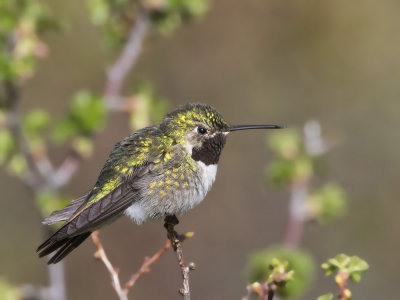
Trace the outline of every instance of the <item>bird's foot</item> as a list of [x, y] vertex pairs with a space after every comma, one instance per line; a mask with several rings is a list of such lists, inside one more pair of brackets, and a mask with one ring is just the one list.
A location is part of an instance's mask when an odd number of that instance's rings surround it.
[[164, 224], [165, 229], [166, 227], [167, 233], [168, 239], [169, 239], [174, 250], [175, 251], [176, 251], [178, 243], [182, 242], [184, 240], [185, 236], [181, 234], [178, 234], [174, 229], [175, 226], [179, 224], [179, 221], [175, 215], [170, 215], [165, 217]]
[[165, 222], [164, 225], [165, 228], [169, 228], [166, 226], [171, 226], [173, 227], [179, 224], [179, 222], [178, 218], [174, 215], [169, 215], [165, 217], [164, 222]]

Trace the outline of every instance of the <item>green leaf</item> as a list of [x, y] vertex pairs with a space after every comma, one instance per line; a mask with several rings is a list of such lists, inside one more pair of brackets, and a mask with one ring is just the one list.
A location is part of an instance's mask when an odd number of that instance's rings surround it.
[[[33, 74], [37, 57], [46, 55], [46, 48], [38, 36], [43, 31], [54, 28], [55, 19], [51, 17], [50, 11], [43, 1], [30, 1], [22, 0], [18, 1], [12, 0], [4, 0], [0, 2], [0, 38], [3, 42], [0, 46], [0, 80], [17, 80], [31, 76]], [[11, 40], [13, 36], [12, 43], [6, 42]]]
[[353, 256], [351, 257], [344, 254], [340, 254], [335, 257], [327, 260], [326, 262], [321, 265], [321, 267], [325, 272], [327, 276], [336, 273], [343, 271], [348, 273], [352, 281], [357, 282], [361, 281], [361, 274], [366, 271], [369, 267], [368, 263], [357, 256]]
[[122, 45], [128, 37], [132, 26], [136, 20], [140, 8], [140, 4], [136, 1], [118, 0], [88, 0], [87, 2], [90, 14], [91, 21], [100, 28], [104, 39], [107, 45], [113, 47]]
[[130, 125], [133, 130], [137, 130], [141, 128], [149, 126], [151, 121], [150, 120], [150, 115], [149, 111], [150, 103], [151, 99], [146, 95], [143, 94], [139, 94], [135, 96], [133, 100], [135, 104], [135, 109], [131, 115], [130, 118]]
[[107, 110], [103, 101], [101, 97], [94, 95], [87, 91], [81, 91], [76, 95], [72, 101], [71, 106], [71, 115], [72, 121], [76, 123], [79, 129], [83, 132], [91, 132], [99, 130], [103, 127], [107, 113]]
[[284, 158], [279, 158], [268, 166], [266, 170], [266, 179], [269, 184], [274, 187], [278, 187], [291, 184], [296, 181], [308, 179], [312, 175], [313, 169], [313, 163], [310, 157], [306, 156], [300, 156], [295, 159], [291, 160]]
[[273, 162], [267, 167], [265, 172], [266, 180], [271, 186], [275, 187], [279, 187], [288, 184], [292, 182], [294, 169], [294, 165], [291, 161], [284, 159], [279, 159]]
[[107, 115], [107, 110], [101, 97], [94, 95], [87, 91], [80, 91], [73, 99], [70, 105], [70, 109], [66, 116], [59, 121], [55, 126], [52, 135], [53, 139], [57, 142], [62, 142], [68, 138], [75, 136], [89, 136], [93, 133], [101, 130], [105, 123]]
[[332, 300], [333, 298], [333, 294], [331, 293], [329, 293], [318, 297], [317, 300]]
[[184, 14], [185, 17], [190, 18], [198, 17], [203, 15], [208, 11], [209, 7], [209, 1], [203, 0], [184, 0], [186, 1], [182, 1], [182, 7]]
[[8, 163], [8, 170], [10, 173], [10, 174], [18, 177], [22, 177], [26, 171], [27, 169], [27, 164], [25, 158], [20, 154], [16, 154], [14, 155], [13, 155]]
[[72, 142], [74, 150], [79, 153], [82, 157], [89, 157], [93, 152], [93, 143], [92, 139], [84, 137], [75, 137]]
[[139, 85], [137, 89], [137, 93], [128, 100], [126, 101], [132, 101], [134, 109], [132, 111], [130, 121], [131, 126], [133, 130], [139, 129], [161, 121], [166, 112], [168, 108], [168, 102], [164, 98], [156, 96], [153, 87], [149, 82], [145, 81]]
[[38, 138], [42, 133], [45, 128], [49, 125], [50, 121], [50, 116], [46, 111], [37, 109], [32, 111], [31, 111], [24, 117], [23, 122], [23, 128], [26, 135], [30, 138]]
[[6, 129], [1, 129], [0, 132], [0, 164], [2, 164], [15, 152], [16, 148], [16, 142], [10, 131]]
[[273, 258], [269, 264], [269, 274], [267, 278], [267, 283], [271, 283], [275, 282], [278, 286], [283, 286], [289, 281], [293, 279], [294, 270], [289, 270], [287, 261], [281, 261], [277, 258]]
[[351, 257], [351, 258], [347, 268], [350, 275], [350, 279], [354, 282], [359, 282], [361, 279], [361, 274], [367, 270], [369, 269], [369, 267], [368, 263], [357, 256], [356, 256]]
[[75, 134], [77, 134], [79, 130], [78, 129], [75, 123], [73, 122], [68, 118], [64, 118], [55, 125], [52, 132], [52, 136], [53, 140], [57, 143], [60, 143], [64, 141]]
[[59, 210], [63, 208], [68, 204], [70, 203], [71, 199], [70, 197], [64, 196], [48, 190], [42, 190], [36, 197], [36, 204], [40, 211], [42, 216], [45, 217], [49, 216], [53, 211]]
[[311, 177], [313, 172], [313, 162], [311, 158], [312, 157], [306, 156], [305, 155], [299, 157], [295, 160], [293, 161], [294, 165], [293, 177], [292, 181], [300, 181], [305, 180]]
[[151, 11], [151, 21], [161, 34], [170, 34], [184, 23], [198, 18], [204, 15], [209, 7], [209, 0], [144, 0], [138, 3], [138, 1], [118, 0], [87, 0], [92, 22], [101, 29], [105, 41], [110, 47], [120, 46], [125, 42], [129, 35], [131, 30], [132, 24], [137, 21], [140, 11], [144, 10]]
[[273, 132], [268, 139], [268, 144], [271, 149], [279, 156], [289, 160], [294, 159], [300, 154], [302, 145], [301, 141], [301, 137], [298, 131], [293, 129], [287, 129], [277, 132]]
[[102, 25], [106, 23], [109, 19], [111, 10], [110, 5], [111, 1], [101, 0], [89, 0], [88, 3], [90, 9], [91, 17], [92, 22], [96, 25]]
[[314, 277], [315, 269], [315, 263], [309, 254], [303, 251], [279, 246], [274, 246], [252, 254], [246, 268], [246, 277], [249, 282], [264, 282], [271, 275], [271, 261], [278, 262], [282, 264], [286, 264], [286, 270], [293, 270], [293, 274], [291, 276], [291, 280], [283, 287], [278, 287], [278, 293], [282, 299], [286, 299], [295, 297], [299, 297], [309, 288]]
[[182, 20], [180, 15], [176, 12], [170, 12], [158, 11], [160, 12], [155, 12], [152, 17], [153, 21], [156, 25], [157, 28], [161, 34], [165, 35], [169, 35], [175, 30], [182, 24]]
[[306, 205], [307, 211], [310, 219], [316, 219], [320, 224], [324, 224], [328, 223], [337, 218], [342, 216], [346, 213], [347, 207], [347, 200], [345, 192], [338, 184], [330, 183], [317, 190], [313, 191], [307, 200]]

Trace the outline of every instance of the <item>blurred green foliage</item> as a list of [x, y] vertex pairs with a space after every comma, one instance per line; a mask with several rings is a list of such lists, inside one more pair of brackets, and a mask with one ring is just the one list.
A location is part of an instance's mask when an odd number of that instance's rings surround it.
[[69, 111], [66, 114], [58, 123], [55, 127], [53, 133], [53, 138], [58, 142], [62, 142], [74, 136], [79, 136], [88, 137], [92, 134], [101, 130], [105, 123], [107, 115], [107, 110], [102, 98], [88, 91], [79, 91], [70, 103]]
[[330, 259], [329, 259], [324, 263], [321, 266], [327, 276], [337, 273], [342, 272], [346, 272], [351, 280], [354, 282], [360, 282], [362, 273], [369, 269], [368, 263], [357, 256], [349, 256], [344, 254], [340, 254], [335, 257]]
[[35, 67], [36, 57], [43, 56], [47, 53], [45, 44], [38, 38], [38, 33], [51, 28], [55, 28], [57, 23], [51, 16], [49, 9], [42, 1], [24, 0], [2, 0], [0, 3], [0, 80], [18, 80], [32, 75]]
[[333, 298], [333, 294], [331, 293], [329, 293], [318, 297], [317, 300], [332, 300]]
[[144, 0], [140, 1], [120, 0], [88, 0], [88, 6], [93, 24], [100, 27], [106, 42], [110, 46], [118, 46], [125, 42], [129, 35], [132, 26], [141, 12], [146, 11], [150, 14], [151, 19], [158, 31], [164, 34], [170, 34], [184, 22], [189, 21], [203, 15], [207, 11], [209, 4], [207, 0]]
[[[44, 1], [26, 0], [1, 0], [0, 5], [0, 82], [14, 81], [18, 82], [34, 74], [36, 59], [47, 55], [47, 49], [39, 34], [58, 25]], [[170, 34], [182, 24], [202, 16], [209, 8], [209, 0], [144, 0], [140, 1], [120, 0], [88, 0], [92, 23], [99, 27], [108, 46], [121, 46], [127, 39], [132, 28], [141, 12], [145, 11], [149, 13], [153, 25], [161, 34]], [[280, 276], [282, 280], [278, 286], [278, 294], [283, 298], [299, 297], [309, 288], [314, 276], [314, 262], [308, 253], [298, 250], [277, 246], [252, 254], [247, 269], [247, 276], [250, 281], [273, 282]], [[108, 109], [103, 98], [90, 91], [80, 91], [72, 100], [66, 115], [57, 122], [52, 131], [52, 136], [56, 142], [63, 143], [71, 138], [74, 149], [83, 157], [92, 154], [92, 135], [105, 127]], [[318, 156], [308, 153], [301, 132], [295, 129], [288, 129], [271, 134], [268, 144], [278, 158], [266, 170], [268, 184], [277, 187], [289, 187], [298, 182], [309, 180], [315, 175]], [[167, 101], [155, 95], [154, 89], [149, 82], [138, 86], [135, 93], [126, 99], [127, 110], [131, 117], [130, 124], [134, 130], [159, 121], [167, 109]], [[309, 218], [324, 224], [345, 213], [347, 204], [345, 193], [341, 187], [331, 183], [312, 191], [304, 204]], [[22, 177], [27, 169], [27, 163], [22, 153], [18, 151], [18, 141], [7, 126], [6, 111], [0, 110], [0, 164], [7, 163], [7, 168], [11, 174]], [[32, 154], [39, 152], [45, 147], [45, 133], [52, 123], [50, 115], [44, 110], [35, 109], [28, 112], [22, 119], [22, 128]], [[355, 256], [351, 257], [341, 254], [321, 265], [327, 275], [346, 271], [352, 281], [358, 282], [363, 272], [368, 269], [368, 263]], [[71, 199], [57, 192], [42, 188], [36, 194], [36, 203], [42, 215], [47, 216], [66, 205]], [[0, 299], [10, 300], [19, 299], [18, 291], [6, 281], [0, 278]], [[321, 300], [328, 300], [334, 298], [331, 293], [317, 298]], [[4, 96], [0, 95], [0, 104], [6, 103]]]
[[[266, 180], [269, 185], [290, 190], [291, 196], [291, 210], [296, 209], [296, 213], [292, 212], [291, 218], [295, 218], [299, 222], [304, 222], [308, 220], [315, 220], [321, 224], [325, 224], [344, 214], [347, 208], [347, 200], [345, 192], [338, 184], [328, 183], [316, 188], [312, 189], [313, 179], [317, 174], [318, 166], [321, 161], [321, 157], [326, 153], [328, 149], [325, 138], [321, 136], [321, 130], [318, 122], [314, 121], [306, 124], [303, 135], [300, 130], [294, 128], [274, 132], [268, 136], [267, 144], [277, 158], [266, 168]], [[288, 268], [294, 271], [293, 278], [287, 285], [278, 289], [278, 294], [284, 299], [300, 297], [307, 289], [313, 280], [315, 267], [313, 259], [308, 253], [295, 249], [281, 246], [270, 248], [252, 255], [248, 267], [248, 279], [252, 281], [260, 281], [269, 276], [270, 267], [269, 262], [275, 258], [288, 263]], [[326, 272], [332, 269], [335, 263], [342, 262], [339, 256], [328, 263]], [[332, 294], [319, 297], [324, 300], [332, 299]], [[353, 277], [358, 275], [353, 271]]]
[[146, 0], [147, 3], [155, 8], [154, 12], [152, 15], [152, 19], [159, 31], [163, 34], [170, 34], [184, 22], [190, 21], [203, 15], [208, 10], [209, 6], [208, 0], [193, 0], [189, 1], [185, 0]]
[[305, 180], [311, 177], [314, 170], [314, 160], [312, 156], [307, 153], [304, 146], [302, 137], [298, 130], [294, 129], [286, 129], [279, 132], [273, 132], [269, 137], [267, 143], [270, 148], [275, 154], [277, 157], [274, 162], [271, 163], [266, 170], [267, 181], [271, 186], [280, 187], [291, 184], [300, 180]]
[[36, 195], [36, 204], [39, 209], [42, 216], [46, 217], [50, 215], [53, 211], [59, 210], [63, 208], [70, 203], [71, 199], [70, 197], [61, 195], [55, 192], [48, 190], [42, 190], [41, 192]]
[[271, 262], [275, 261], [276, 259], [281, 262], [285, 262], [285, 269], [294, 271], [290, 281], [284, 286], [280, 286], [277, 291], [279, 296], [285, 299], [300, 297], [304, 292], [308, 290], [312, 281], [313, 281], [315, 270], [315, 264], [311, 256], [306, 252], [296, 249], [279, 246], [274, 246], [255, 253], [251, 255], [249, 262], [246, 268], [246, 278], [251, 282], [263, 282], [271, 278], [271, 269]]
[[17, 153], [11, 157], [7, 166], [7, 169], [10, 174], [17, 177], [22, 178], [26, 172], [27, 168], [27, 163], [25, 158], [21, 153]]
[[347, 200], [345, 191], [338, 185], [334, 183], [328, 183], [322, 187], [315, 190], [311, 192], [305, 204], [306, 209], [309, 219], [313, 219], [317, 220], [321, 224], [326, 224], [335, 219], [345, 214], [347, 210]]
[[288, 262], [286, 261], [280, 261], [279, 259], [275, 258], [273, 259], [272, 259], [269, 265], [269, 274], [266, 281], [269, 283], [273, 283], [274, 282], [278, 284], [278, 286], [284, 286], [288, 281], [292, 280], [294, 271], [289, 269], [288, 266]]
[[[334, 280], [336, 284], [339, 288], [339, 298], [344, 300], [348, 300], [352, 297], [352, 293], [348, 286], [348, 279], [350, 279], [354, 282], [359, 282], [361, 279], [361, 274], [366, 271], [369, 267], [368, 263], [363, 260], [357, 256], [349, 256], [344, 254], [340, 254], [335, 257], [329, 259], [324, 263], [321, 266], [327, 276], [335, 274]], [[333, 298], [333, 294], [327, 294], [318, 298], [318, 300], [328, 300]]]
[[38, 109], [34, 109], [27, 113], [24, 117], [22, 121], [22, 128], [25, 136], [29, 145], [30, 151], [35, 155], [41, 155], [45, 150], [46, 146], [46, 142], [44, 137], [46, 130], [49, 126], [51, 122], [50, 115], [46, 111]]
[[15, 140], [10, 131], [10, 130], [3, 128], [4, 129], [0, 129], [0, 164], [3, 164], [6, 160], [10, 158], [12, 154], [16, 151], [16, 144]]
[[6, 279], [2, 278], [0, 278], [0, 299], [5, 300], [17, 300], [21, 299], [18, 289], [11, 285]]
[[294, 271], [289, 269], [287, 261], [281, 261], [275, 258], [273, 258], [268, 264], [268, 274], [266, 280], [259, 282], [258, 281], [254, 282], [248, 286], [251, 290], [253, 292], [259, 295], [260, 299], [264, 299], [264, 295], [268, 295], [271, 290], [275, 293], [275, 289], [276, 290], [282, 289], [286, 284], [292, 280]]
[[51, 119], [50, 120], [50, 115], [46, 111], [38, 109], [34, 109], [26, 114], [22, 122], [23, 129], [26, 136], [31, 139], [35, 139], [40, 138], [44, 131], [50, 123]]
[[87, 2], [89, 7], [90, 15], [93, 24], [100, 27], [102, 35], [109, 46], [117, 46], [122, 44], [126, 39], [138, 13], [138, 1], [120, 0], [88, 0]]
[[[325, 152], [315, 154], [306, 147], [306, 137], [302, 135], [300, 130], [295, 129], [286, 129], [281, 131], [277, 131], [270, 134], [268, 139], [267, 144], [277, 157], [266, 169], [266, 180], [268, 184], [274, 187], [285, 188], [291, 188], [299, 184], [306, 184], [311, 186], [311, 180], [318, 175], [318, 167]], [[347, 199], [345, 191], [336, 183], [329, 183], [314, 189], [308, 187], [309, 193], [306, 200], [302, 203], [306, 219], [311, 220], [315, 220], [321, 224], [326, 224], [345, 214], [347, 209]]]
[[160, 122], [167, 111], [169, 107], [168, 103], [166, 99], [155, 95], [154, 89], [152, 85], [148, 82], [144, 82], [139, 84], [134, 95], [132, 96], [131, 100], [133, 104], [129, 111], [131, 111], [130, 118], [130, 124], [132, 129], [135, 130]]

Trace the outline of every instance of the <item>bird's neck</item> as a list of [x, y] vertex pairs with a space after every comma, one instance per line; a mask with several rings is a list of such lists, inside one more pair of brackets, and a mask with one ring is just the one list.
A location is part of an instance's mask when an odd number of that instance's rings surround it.
[[218, 163], [220, 155], [226, 140], [226, 135], [219, 133], [212, 137], [211, 137], [204, 140], [201, 145], [193, 147], [191, 153], [191, 157], [196, 161], [200, 161], [206, 165], [206, 166], [211, 165], [215, 165]]

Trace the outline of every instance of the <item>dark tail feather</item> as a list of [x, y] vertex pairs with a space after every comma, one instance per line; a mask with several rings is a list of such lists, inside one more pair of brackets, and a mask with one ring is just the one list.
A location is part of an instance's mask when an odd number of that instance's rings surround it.
[[59, 250], [57, 251], [55, 255], [51, 257], [51, 258], [48, 262], [48, 264], [53, 264], [57, 263], [67, 256], [67, 255], [81, 244], [84, 240], [90, 236], [91, 232], [86, 232], [82, 234], [71, 238], [66, 241], [64, 246]]
[[55, 241], [50, 238], [49, 239], [39, 246], [36, 251], [39, 252], [40, 250], [39, 257], [41, 257], [46, 256], [59, 248], [65, 244], [69, 239], [70, 238], [66, 238], [56, 241]]
[[81, 244], [84, 240], [90, 236], [91, 232], [86, 232], [76, 236], [72, 237], [68, 237], [57, 241], [52, 240], [51, 238], [38, 247], [37, 251], [40, 251], [39, 256], [40, 257], [47, 255], [58, 249], [59, 249], [50, 259], [47, 264], [54, 264], [60, 261]]

